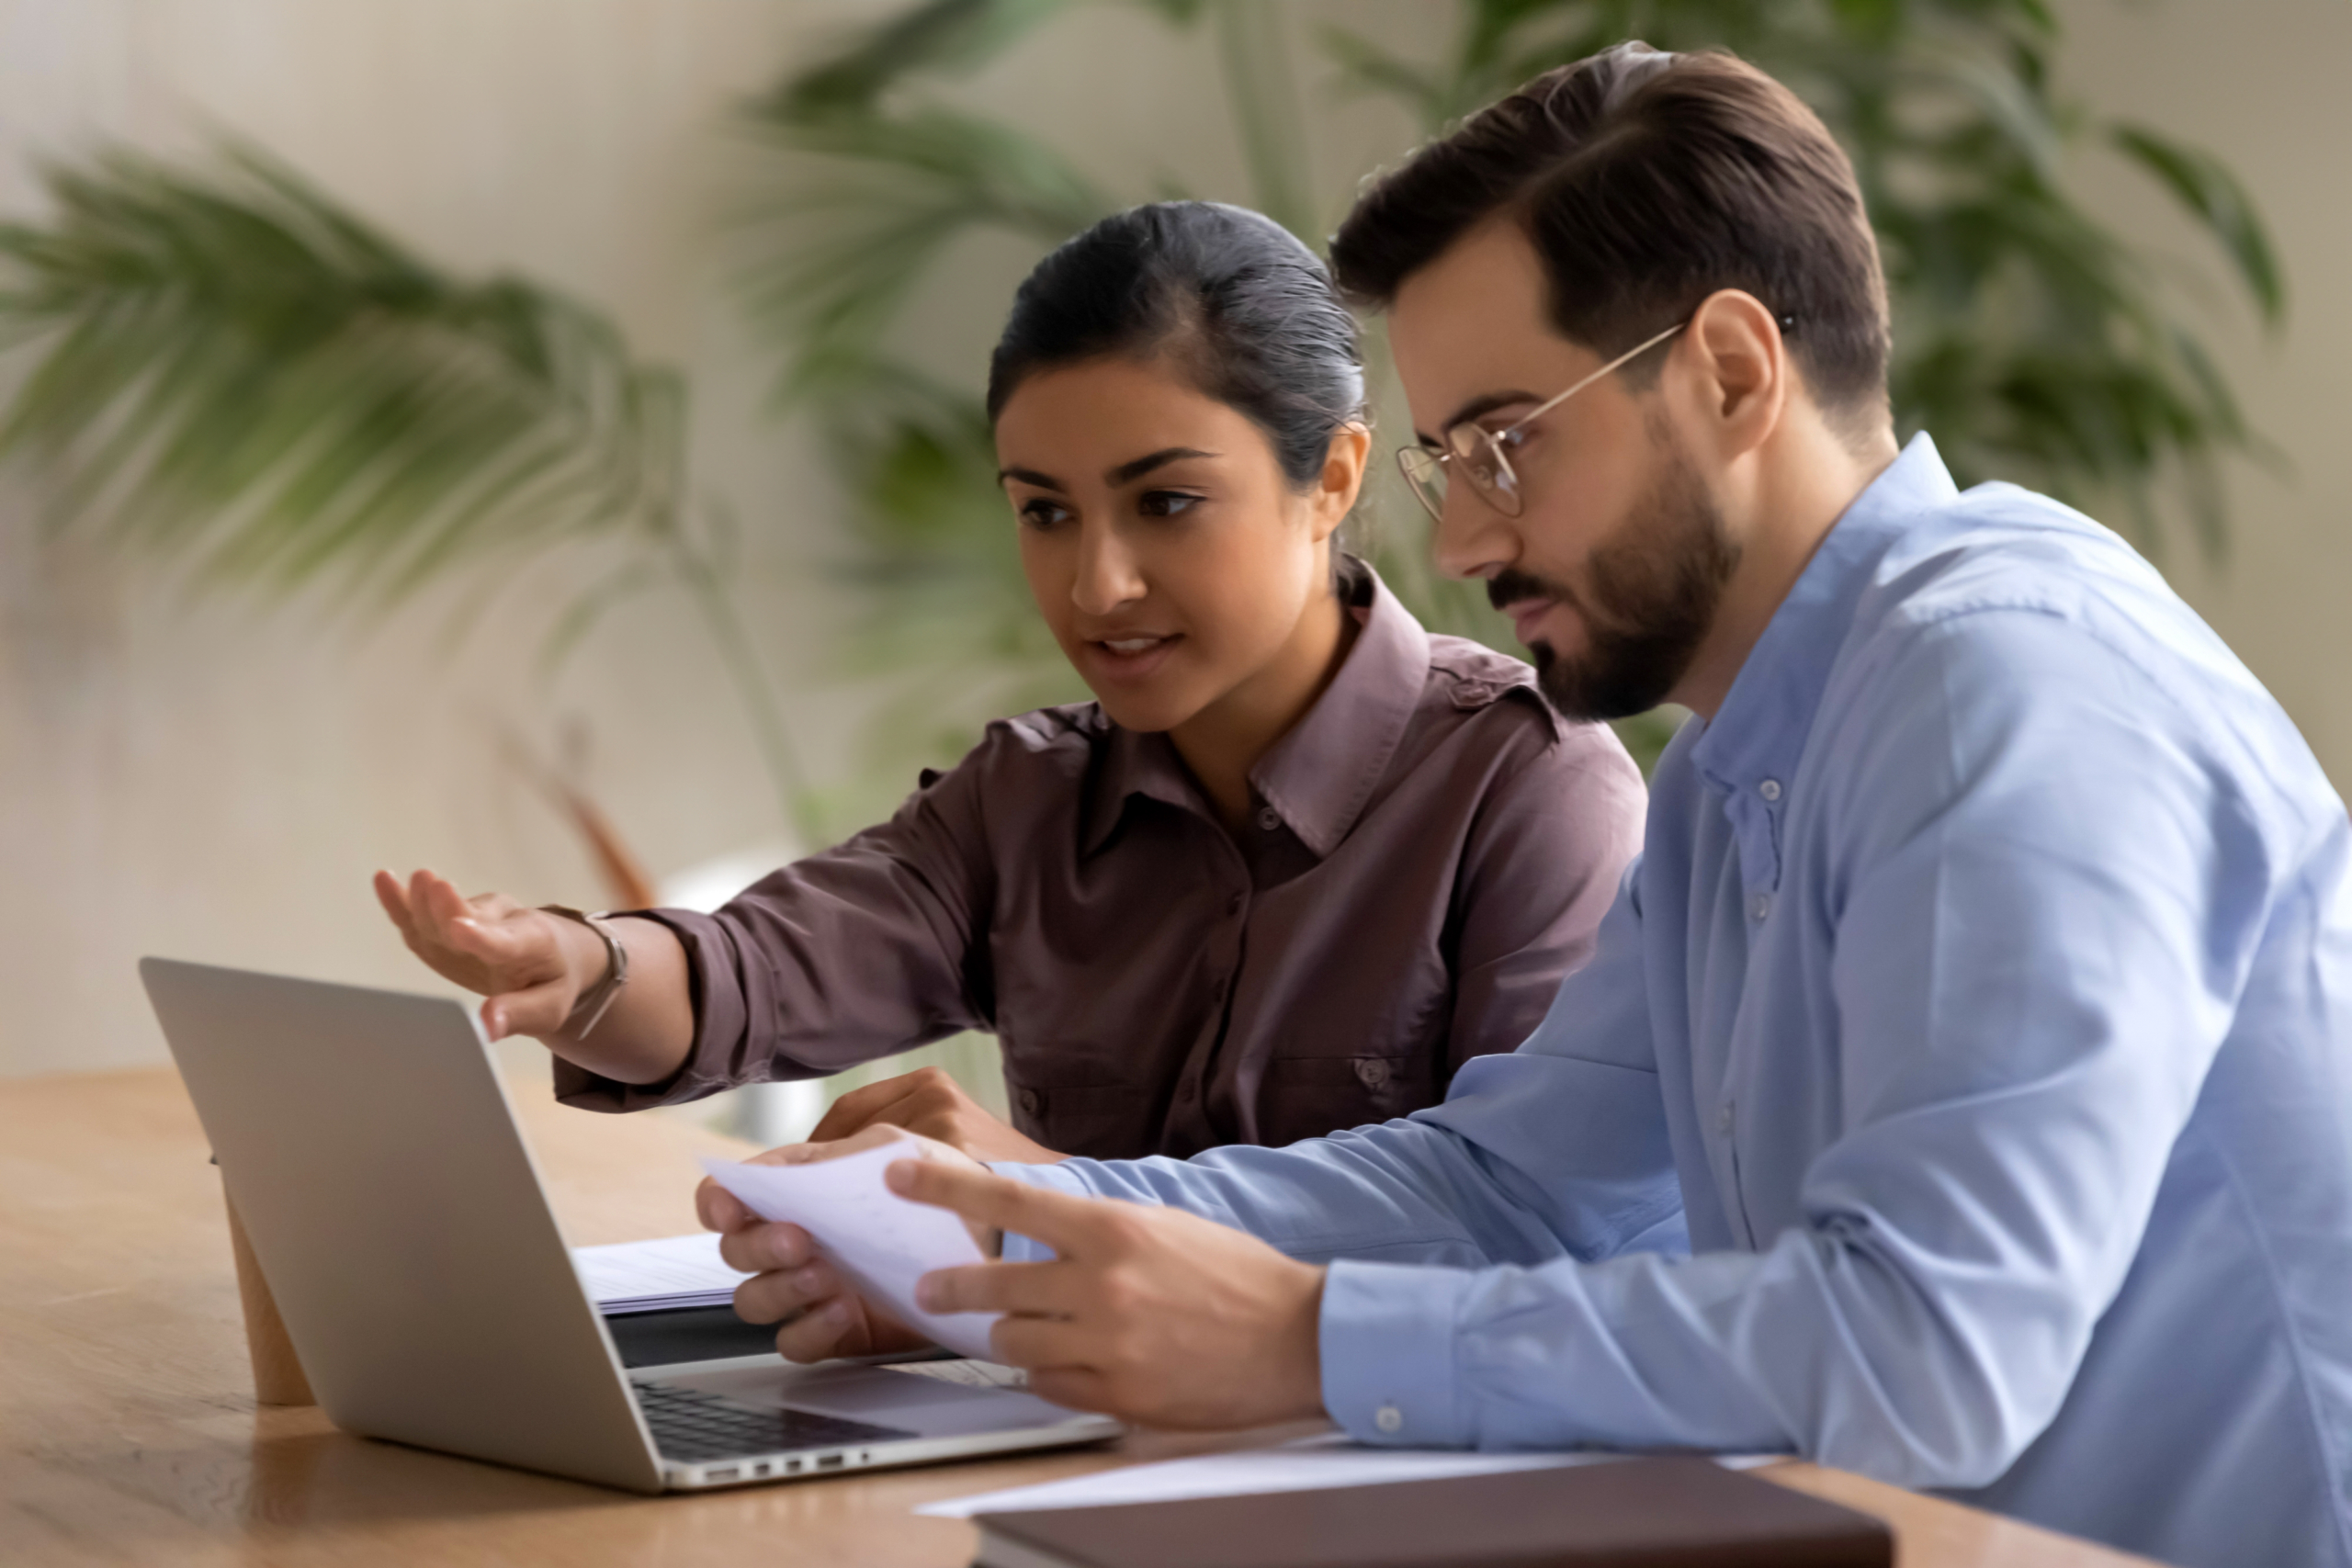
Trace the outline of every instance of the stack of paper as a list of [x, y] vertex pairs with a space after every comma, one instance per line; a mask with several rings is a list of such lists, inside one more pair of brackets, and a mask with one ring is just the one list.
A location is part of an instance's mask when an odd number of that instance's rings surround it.
[[708, 1232], [647, 1241], [571, 1248], [574, 1263], [587, 1293], [606, 1316], [730, 1304], [736, 1285], [747, 1276], [728, 1266], [718, 1256], [719, 1236]]

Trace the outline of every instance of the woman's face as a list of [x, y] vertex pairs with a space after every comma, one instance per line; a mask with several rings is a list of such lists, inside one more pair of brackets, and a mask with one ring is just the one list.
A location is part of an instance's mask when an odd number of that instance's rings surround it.
[[1115, 723], [1136, 731], [1170, 731], [1269, 675], [1300, 638], [1305, 614], [1329, 588], [1328, 541], [1351, 504], [1362, 472], [1361, 431], [1344, 430], [1319, 481], [1301, 494], [1285, 480], [1270, 438], [1245, 416], [1155, 365], [1106, 359], [1040, 371], [1022, 382], [1005, 403], [994, 429], [1001, 479], [1017, 518], [1024, 570], [1038, 607], [1064, 651]]

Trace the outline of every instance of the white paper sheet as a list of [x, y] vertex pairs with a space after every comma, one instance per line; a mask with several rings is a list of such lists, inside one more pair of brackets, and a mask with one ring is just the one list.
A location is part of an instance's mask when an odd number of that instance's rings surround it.
[[634, 1313], [729, 1303], [738, 1283], [745, 1277], [718, 1258], [718, 1237], [713, 1233], [696, 1233], [639, 1242], [573, 1247], [571, 1254], [589, 1297], [608, 1313]]
[[[1050, 1507], [1080, 1507], [1440, 1479], [1508, 1472], [1606, 1462], [1640, 1456], [1612, 1451], [1492, 1453], [1363, 1447], [1337, 1432], [1303, 1438], [1276, 1448], [1237, 1451], [1126, 1467], [1060, 1481], [933, 1502], [914, 1510], [921, 1515], [949, 1517]], [[1730, 1468], [1747, 1468], [1786, 1456], [1726, 1454], [1716, 1461]]]
[[961, 1219], [945, 1210], [904, 1200], [884, 1186], [883, 1172], [890, 1163], [911, 1156], [912, 1141], [898, 1141], [839, 1158], [793, 1166], [747, 1165], [705, 1158], [703, 1165], [712, 1178], [767, 1220], [790, 1222], [807, 1229], [824, 1255], [863, 1294], [885, 1305], [905, 1324], [947, 1348], [981, 1359], [990, 1357], [989, 1331], [999, 1314], [984, 1313], [930, 1314], [915, 1306], [914, 1283], [931, 1270], [987, 1261]]

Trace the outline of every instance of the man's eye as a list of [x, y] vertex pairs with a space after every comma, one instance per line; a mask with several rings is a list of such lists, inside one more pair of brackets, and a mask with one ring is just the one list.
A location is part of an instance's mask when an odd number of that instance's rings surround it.
[[1067, 520], [1070, 514], [1068, 508], [1057, 502], [1039, 498], [1024, 502], [1019, 509], [1019, 515], [1025, 525], [1046, 530]]
[[1170, 517], [1178, 515], [1200, 504], [1205, 498], [1193, 493], [1166, 491], [1152, 491], [1145, 493], [1139, 502], [1139, 510], [1146, 516]]

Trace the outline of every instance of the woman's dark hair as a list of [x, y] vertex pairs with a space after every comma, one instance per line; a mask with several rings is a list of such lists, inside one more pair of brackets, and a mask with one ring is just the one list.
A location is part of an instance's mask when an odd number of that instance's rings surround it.
[[1240, 412], [1268, 434], [1288, 482], [1303, 490], [1321, 472], [1333, 434], [1363, 415], [1363, 379], [1353, 320], [1316, 254], [1280, 225], [1258, 213], [1213, 202], [1178, 201], [1148, 204], [1106, 218], [1046, 255], [1020, 287], [990, 363], [987, 406], [992, 423], [1023, 378], [1037, 371], [1097, 358], [1170, 359], [1198, 390]]

